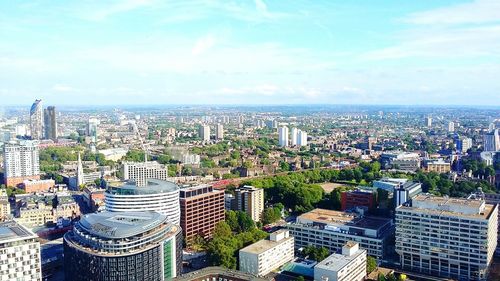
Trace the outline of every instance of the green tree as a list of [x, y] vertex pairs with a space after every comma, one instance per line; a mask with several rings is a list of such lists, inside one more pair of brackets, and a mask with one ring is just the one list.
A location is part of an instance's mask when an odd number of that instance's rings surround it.
[[376, 258], [375, 258], [371, 256], [367, 256], [367, 274], [369, 274], [374, 271], [377, 267], [377, 262]]

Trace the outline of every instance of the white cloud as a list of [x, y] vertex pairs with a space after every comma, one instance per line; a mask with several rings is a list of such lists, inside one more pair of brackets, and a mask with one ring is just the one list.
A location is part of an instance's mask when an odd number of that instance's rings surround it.
[[192, 54], [196, 56], [201, 54], [205, 52], [214, 46], [216, 41], [213, 35], [208, 34], [210, 35], [207, 35], [198, 39], [192, 49]]

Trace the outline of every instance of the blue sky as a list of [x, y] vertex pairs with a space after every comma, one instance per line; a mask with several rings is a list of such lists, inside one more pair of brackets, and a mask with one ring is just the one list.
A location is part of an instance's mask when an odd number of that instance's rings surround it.
[[384, 1], [380, 0], [336, 1], [283, 1], [279, 0], [235, 1], [202, 0], [196, 1], [140, 0], [102, 1], [0, 1], [0, 95], [3, 104], [29, 104], [36, 98], [42, 98], [46, 104], [66, 105], [113, 104], [379, 104], [500, 105], [500, 0], [460, 1], [423, 0], [415, 1]]

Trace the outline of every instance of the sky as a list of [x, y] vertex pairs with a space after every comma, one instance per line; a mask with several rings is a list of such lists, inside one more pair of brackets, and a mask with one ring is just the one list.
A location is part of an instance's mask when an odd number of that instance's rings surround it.
[[500, 106], [500, 0], [453, 1], [437, 0], [404, 1], [396, 0], [325, 0], [303, 1], [262, 0], [248, 1], [189, 0], [55, 1], [13, 1], [0, 1], [0, 103], [7, 105], [31, 104], [37, 97], [43, 99], [45, 105], [127, 105], [212, 104], [356, 104], [451, 105], [487, 105]]

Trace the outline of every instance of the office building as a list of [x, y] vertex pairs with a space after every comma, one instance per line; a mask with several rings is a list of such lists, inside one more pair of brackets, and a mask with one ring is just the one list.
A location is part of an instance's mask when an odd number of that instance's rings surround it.
[[10, 280], [37, 281], [42, 280], [41, 267], [40, 244], [37, 240], [38, 236], [22, 225], [14, 221], [8, 221], [6, 222], [0, 223], [0, 280], [5, 281]]
[[176, 225], [180, 225], [179, 187], [172, 182], [153, 179], [149, 179], [146, 186], [136, 186], [134, 182], [110, 183], [105, 193], [105, 207], [107, 211], [114, 212], [137, 211], [155, 211], [167, 216], [168, 220]]
[[156, 179], [166, 181], [168, 178], [168, 166], [159, 163], [154, 161], [149, 161], [145, 162], [123, 162], [123, 176], [125, 181], [131, 180], [135, 181], [137, 186], [143, 186], [147, 185], [147, 179]]
[[243, 211], [250, 215], [251, 218], [256, 222], [261, 220], [261, 216], [264, 209], [264, 189], [256, 188], [252, 186], [243, 186], [235, 190], [235, 197], [234, 201], [235, 205], [234, 209], [236, 210]]
[[199, 137], [200, 137], [202, 141], [206, 142], [210, 141], [210, 127], [208, 125], [202, 124], [199, 128]]
[[451, 171], [451, 163], [449, 162], [447, 162], [442, 159], [437, 159], [439, 160], [435, 160], [425, 161], [425, 167], [428, 172], [445, 173], [447, 173]]
[[408, 181], [408, 179], [402, 178], [391, 178], [385, 177], [375, 181], [373, 183], [374, 188], [378, 189], [379, 188], [387, 191], [391, 193], [398, 187], [404, 184]]
[[270, 234], [269, 240], [261, 240], [244, 248], [239, 251], [239, 269], [244, 272], [259, 276], [264, 276], [294, 259], [294, 238], [289, 235], [289, 231], [285, 230], [279, 230]]
[[450, 132], [450, 133], [455, 131], [455, 123], [452, 121], [451, 120], [448, 124], [448, 132]]
[[222, 124], [217, 124], [216, 129], [216, 139], [219, 140], [223, 140], [224, 138], [224, 128]]
[[224, 221], [225, 217], [224, 200], [224, 190], [217, 190], [207, 184], [193, 187], [183, 188], [180, 191], [180, 202], [181, 216], [180, 223], [185, 239], [189, 245], [190, 240], [197, 235], [200, 235], [206, 238], [212, 237], [212, 232], [218, 222]]
[[362, 216], [356, 214], [323, 209], [315, 209], [307, 213], [298, 216], [295, 223], [287, 224], [286, 228], [290, 230], [291, 235], [295, 238], [295, 246], [297, 249], [311, 245], [318, 247], [325, 247], [331, 252], [338, 252], [348, 241], [355, 241], [359, 243], [361, 248], [367, 250], [368, 255], [375, 257], [380, 260], [383, 260], [386, 254], [390, 252], [390, 247], [394, 233], [394, 224], [390, 218]]
[[182, 236], [180, 227], [167, 221], [167, 217], [156, 212], [128, 212], [122, 213], [103, 212], [86, 215], [74, 226], [73, 230], [64, 235], [64, 264], [65, 276], [75, 281], [99, 280], [103, 281], [120, 280], [169, 280], [181, 274], [182, 264]]
[[289, 131], [288, 127], [284, 126], [279, 128], [279, 146], [282, 147], [287, 147], [289, 144]]
[[[483, 193], [482, 190], [478, 190], [476, 193], [471, 195], [472, 198], [483, 199], [485, 200], [486, 204], [496, 205], [500, 205], [500, 194], [494, 193]], [[498, 256], [500, 256], [500, 222], [499, 225], [497, 233], [497, 247], [495, 253]], [[499, 223], [500, 221], [500, 210], [499, 212]]]
[[394, 202], [395, 202], [394, 206], [397, 207], [407, 203], [411, 203], [411, 200], [417, 196], [418, 195], [422, 193], [422, 184], [417, 182], [409, 181], [408, 181], [396, 187], [395, 187], [393, 196], [394, 198]]
[[25, 180], [30, 179], [40, 180], [39, 152], [38, 143], [37, 141], [22, 141], [14, 144], [10, 143], [4, 145], [4, 177], [6, 186], [16, 186]]
[[99, 134], [99, 130], [100, 120], [97, 118], [96, 118], [93, 117], [88, 119], [87, 128], [87, 136], [89, 136], [90, 137], [92, 142], [95, 143], [98, 141]]
[[483, 138], [484, 146], [484, 151], [488, 152], [493, 151], [493, 152], [498, 151], [500, 151], [500, 140], [499, 129], [496, 129], [489, 133], [486, 133]]
[[396, 151], [392, 152], [384, 152], [380, 157], [380, 161], [383, 168], [388, 169], [394, 169], [408, 171], [415, 171], [419, 169], [421, 164], [419, 153]]
[[298, 144], [298, 140], [299, 130], [296, 128], [292, 128], [291, 130], [291, 134], [290, 145], [292, 146], [296, 146]]
[[498, 206], [486, 204], [484, 200], [449, 198], [420, 194], [413, 199], [411, 206], [401, 206], [396, 209], [396, 251], [400, 257], [400, 262], [403, 269], [430, 275], [461, 280], [486, 280], [488, 272], [497, 243], [498, 217]]
[[366, 250], [359, 248], [359, 244], [351, 241], [348, 241], [342, 248], [341, 254], [334, 253], [319, 263], [314, 267], [314, 280], [321, 281], [361, 281], [365, 280], [367, 273], [366, 269], [367, 259]]
[[43, 109], [42, 100], [36, 100], [32, 105], [30, 111], [30, 121], [31, 139], [36, 140], [41, 140], [43, 137]]
[[58, 135], [57, 132], [57, 128], [56, 111], [54, 106], [48, 106], [44, 111], [44, 125], [45, 139], [57, 140]]
[[376, 207], [376, 193], [372, 190], [359, 188], [354, 190], [345, 191], [341, 193], [341, 210], [343, 211], [352, 209], [360, 207], [364, 207], [367, 210], [371, 210]]

